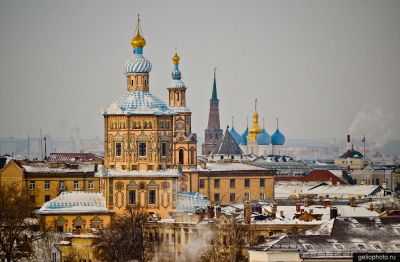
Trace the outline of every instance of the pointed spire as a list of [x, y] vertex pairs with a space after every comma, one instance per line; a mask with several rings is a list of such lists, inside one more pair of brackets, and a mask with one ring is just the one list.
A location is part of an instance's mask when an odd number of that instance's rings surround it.
[[132, 39], [131, 44], [134, 49], [134, 53], [137, 54], [142, 54], [142, 50], [145, 45], [146, 45], [146, 41], [143, 36], [140, 24], [140, 17], [138, 13], [138, 16], [137, 25], [135, 31], [135, 35]]
[[264, 116], [262, 120], [263, 122], [263, 129], [265, 129], [265, 120]]
[[248, 116], [246, 116], [246, 126], [248, 129]]
[[277, 128], [278, 130], [279, 128], [279, 118], [276, 118]]
[[218, 101], [217, 94], [216, 79], [216, 69], [217, 69], [215, 66], [214, 71], [214, 78], [213, 87], [211, 101]]

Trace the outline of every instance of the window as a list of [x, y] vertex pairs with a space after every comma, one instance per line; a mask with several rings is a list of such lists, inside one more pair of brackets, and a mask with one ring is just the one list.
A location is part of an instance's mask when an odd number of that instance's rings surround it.
[[122, 156], [122, 144], [120, 142], [116, 142], [118, 143], [115, 143], [115, 156], [120, 157], [118, 156]]
[[259, 185], [260, 183], [260, 188], [264, 188], [265, 186], [265, 179], [260, 179]]
[[30, 181], [30, 190], [35, 190], [35, 181]]
[[181, 149], [179, 151], [179, 164], [183, 164], [184, 162], [184, 151], [185, 150]]
[[199, 187], [201, 188], [205, 188], [205, 180], [204, 179], [200, 179], [199, 184], [200, 184]]
[[141, 142], [140, 144], [139, 142], [139, 156], [141, 157], [145, 157], [146, 155], [146, 144], [145, 142]]
[[308, 250], [312, 250], [313, 249], [312, 245], [308, 244], [304, 244], [305, 248]]
[[235, 193], [230, 193], [230, 201], [231, 203], [235, 203], [236, 197], [235, 198]]
[[136, 190], [129, 190], [129, 203], [130, 205], [134, 205], [136, 202]]
[[250, 186], [250, 179], [245, 179], [244, 182], [244, 186], [245, 188], [249, 188]]
[[216, 203], [220, 201], [220, 194], [218, 193], [214, 193], [214, 202]]
[[260, 194], [260, 200], [264, 200], [265, 198], [265, 194], [266, 193], [262, 192]]
[[45, 195], [44, 202], [46, 202], [50, 201], [50, 195]]
[[131, 83], [132, 87], [134, 84], [134, 80], [132, 78]]
[[230, 179], [230, 186], [231, 188], [235, 188], [235, 179]]
[[191, 164], [195, 164], [195, 150], [193, 149], [191, 149], [190, 154], [190, 162]]
[[250, 201], [250, 194], [248, 193], [244, 193], [244, 201]]
[[46, 190], [50, 190], [50, 181], [45, 181], [44, 188]]
[[149, 204], [155, 205], [156, 203], [156, 190], [149, 190]]
[[59, 181], [59, 190], [63, 190], [64, 188], [64, 181]]
[[89, 180], [88, 183], [88, 188], [91, 190], [95, 189], [94, 188], [94, 181], [93, 180]]
[[164, 157], [168, 154], [166, 153], [167, 149], [167, 143], [163, 142], [162, 144], [161, 142], [161, 156]]
[[366, 250], [366, 247], [361, 243], [357, 243], [359, 244], [356, 244], [359, 249], [362, 250]]
[[381, 184], [378, 182], [380, 182], [379, 178], [376, 178], [376, 185], [377, 185]]
[[342, 245], [340, 244], [336, 244], [338, 243], [334, 244], [334, 245], [337, 249], [342, 250], [344, 249]]
[[214, 188], [219, 188], [220, 184], [220, 180], [218, 179], [214, 179]]
[[73, 182], [74, 184], [74, 190], [79, 190], [79, 181], [75, 181]]

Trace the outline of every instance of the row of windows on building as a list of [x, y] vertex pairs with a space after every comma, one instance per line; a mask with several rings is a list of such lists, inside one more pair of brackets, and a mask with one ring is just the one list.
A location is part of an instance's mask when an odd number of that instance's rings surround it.
[[[245, 201], [249, 201], [253, 200], [250, 193], [248, 192], [246, 192], [242, 194], [230, 193], [229, 196], [229, 200], [232, 204], [233, 203], [241, 202], [241, 200]], [[217, 203], [221, 201], [221, 197], [220, 193], [214, 193], [214, 202]], [[259, 196], [258, 200], [265, 200], [265, 194], [264, 192], [260, 192], [258, 198]]]
[[[59, 190], [63, 190], [66, 189], [65, 185], [65, 181], [52, 181], [55, 183], [59, 182], [58, 183], [58, 188]], [[51, 181], [44, 181], [44, 190], [50, 190]], [[94, 188], [94, 181], [92, 180], [88, 180], [88, 188], [89, 190], [93, 190]], [[74, 190], [80, 190], [79, 181], [75, 180], [77, 181], [73, 181], [73, 184]], [[36, 188], [36, 181], [30, 181], [29, 188], [31, 190], [35, 190]]]
[[[243, 179], [244, 184], [244, 188], [250, 188], [251, 185], [250, 180], [251, 179]], [[229, 182], [230, 188], [235, 188], [236, 186], [236, 179], [229, 179]], [[264, 178], [260, 178], [259, 181], [259, 186], [260, 188], [264, 188], [265, 186], [265, 180]], [[213, 179], [214, 183], [214, 188], [219, 188], [220, 186], [220, 179]], [[206, 179], [200, 179], [199, 183], [199, 187], [201, 188], [205, 188], [205, 185]], [[241, 178], [240, 180], [242, 180]]]
[[[124, 129], [128, 126], [128, 128], [135, 129], [153, 129], [153, 125], [152, 121], [132, 121], [128, 122], [128, 125], [127, 125], [125, 121], [115, 121], [109, 123], [109, 128], [112, 129]], [[170, 121], [166, 121], [164, 120], [159, 122], [159, 128], [162, 129], [169, 129], [170, 127]]]
[[[145, 142], [139, 142], [138, 145], [138, 156], [141, 157], [146, 157], [147, 155], [147, 143]], [[117, 157], [121, 157], [122, 155], [123, 150], [122, 147], [122, 142], [116, 142], [115, 145], [115, 156]], [[161, 142], [161, 155], [162, 157], [166, 157], [167, 155], [167, 143], [163, 142], [162, 144]]]
[[[141, 157], [146, 157], [147, 155], [147, 143], [145, 142], [139, 142], [138, 145], [138, 156]], [[115, 157], [121, 157], [123, 152], [122, 143], [123, 142], [116, 142], [115, 145]], [[165, 157], [167, 156], [168, 148], [168, 143], [162, 141], [161, 146], [161, 157]], [[178, 163], [180, 164], [184, 164], [184, 151], [183, 149], [179, 149], [178, 154]], [[194, 149], [191, 149], [190, 152], [189, 160], [189, 164], [195, 164], [195, 157], [196, 153]]]
[[[137, 194], [137, 190], [128, 190], [128, 205], [135, 205], [138, 203]], [[148, 190], [148, 204], [151, 205], [156, 205], [157, 203], [157, 199], [156, 194], [157, 196], [157, 190], [153, 189], [149, 189], [151, 190]]]

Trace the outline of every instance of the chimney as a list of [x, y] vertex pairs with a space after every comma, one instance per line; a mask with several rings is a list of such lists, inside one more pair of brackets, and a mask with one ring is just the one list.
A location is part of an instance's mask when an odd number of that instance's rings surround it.
[[355, 197], [351, 197], [350, 202], [350, 206], [352, 207], [356, 207], [357, 205], [356, 198]]
[[337, 217], [338, 213], [337, 207], [331, 207], [330, 210], [330, 219], [333, 219]]
[[200, 165], [202, 169], [206, 169], [207, 168], [206, 163], [207, 162], [201, 162]]
[[246, 224], [250, 224], [251, 220], [251, 209], [250, 204], [249, 202], [245, 202], [244, 205], [244, 221]]
[[300, 211], [301, 214], [304, 213], [304, 208], [301, 208]]
[[313, 209], [310, 208], [309, 210], [309, 214], [313, 214]]
[[284, 211], [282, 209], [280, 212], [280, 216], [281, 218], [285, 218], [284, 213]]
[[327, 198], [328, 199], [324, 199], [324, 203], [323, 203], [325, 208], [331, 206], [331, 200]]
[[221, 211], [222, 213], [221, 208], [221, 207], [222, 206], [218, 205], [216, 207], [216, 217], [218, 220], [221, 215]]
[[213, 219], [214, 217], [214, 207], [212, 203], [211, 205], [207, 206], [207, 215], [208, 219]]
[[301, 204], [300, 203], [296, 203], [296, 212], [299, 213], [300, 212]]
[[304, 207], [308, 207], [310, 204], [310, 200], [308, 198], [304, 198]]
[[372, 211], [374, 210], [373, 203], [370, 203], [369, 206], [369, 210]]
[[350, 144], [350, 135], [347, 135], [347, 170], [350, 175], [350, 149], [351, 151]]
[[272, 218], [275, 219], [276, 217], [277, 209], [277, 205], [275, 204], [273, 204], [271, 212], [272, 214]]
[[98, 172], [98, 164], [95, 164], [94, 168], [94, 172]]

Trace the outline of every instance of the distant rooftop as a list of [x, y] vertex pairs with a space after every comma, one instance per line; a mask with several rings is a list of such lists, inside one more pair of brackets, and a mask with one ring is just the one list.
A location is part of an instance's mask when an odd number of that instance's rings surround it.
[[50, 154], [47, 159], [48, 161], [55, 162], [76, 162], [74, 161], [81, 162], [86, 162], [101, 161], [104, 159], [103, 158], [95, 154], [91, 153], [50, 153]]

